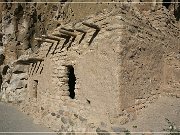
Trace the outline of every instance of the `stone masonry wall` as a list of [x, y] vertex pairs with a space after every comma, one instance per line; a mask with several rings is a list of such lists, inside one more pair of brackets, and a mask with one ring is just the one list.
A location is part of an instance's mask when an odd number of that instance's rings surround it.
[[[58, 3], [36, 3], [33, 1], [35, 3], [1, 3], [2, 11], [0, 15], [1, 15], [1, 30], [4, 34], [2, 40], [0, 48], [1, 66], [0, 68], [2, 72], [4, 66], [8, 65], [11, 66], [13, 62], [19, 58], [22, 54], [27, 55], [35, 52], [38, 47], [38, 44], [36, 40], [34, 40], [35, 37], [40, 36], [64, 24], [71, 22], [78, 22], [82, 18], [90, 14], [95, 14], [103, 12], [102, 9], [110, 9], [114, 7], [118, 7], [118, 3], [108, 3], [108, 1], [104, 1], [107, 3], [102, 3], [99, 1], [96, 3], [88, 4], [90, 3], [62, 3], [64, 2]], [[149, 3], [145, 4], [142, 2], [148, 2], [145, 0], [141, 2], [137, 0], [133, 1], [138, 3], [126, 3], [137, 10], [141, 10], [143, 14], [146, 12], [155, 11], [165, 5], [163, 2], [158, 4], [154, 1], [156, 3]], [[178, 19], [178, 13], [179, 7], [178, 3], [173, 3], [166, 7], [171, 11], [171, 16], [175, 15], [177, 21]], [[84, 10], [82, 15], [82, 13], [80, 9]], [[86, 6], [86, 10], [82, 9]], [[73, 2], [79, 2], [78, 0]], [[161, 0], [156, 2], [162, 2]], [[24, 2], [23, 0], [20, 2]]]
[[[29, 92], [33, 92], [33, 83], [38, 81], [37, 92], [37, 96], [33, 97], [31, 93], [29, 99], [23, 109], [32, 115], [41, 119], [48, 126], [57, 131], [96, 131], [104, 128], [109, 131], [120, 124], [123, 124], [136, 118], [138, 111], [145, 107], [160, 95], [165, 92], [164, 87], [172, 92], [172, 89], [168, 89], [166, 80], [167, 72], [167, 59], [171, 58], [168, 53], [178, 56], [179, 50], [179, 32], [173, 18], [169, 21], [171, 14], [164, 8], [159, 9], [156, 13], [149, 13], [143, 16], [136, 10], [126, 5], [121, 5], [119, 10], [115, 8], [112, 12], [104, 11], [106, 14], [100, 14], [97, 16], [91, 16], [78, 23], [65, 25], [58, 28], [53, 32], [50, 32], [49, 35], [58, 34], [58, 30], [63, 28], [70, 29], [75, 29], [80, 28], [88, 32], [83, 38], [82, 33], [75, 31], [77, 36], [74, 40], [71, 36], [70, 40], [65, 39], [61, 39], [59, 44], [43, 43], [37, 53], [31, 57], [44, 59], [40, 67], [34, 65], [30, 68], [30, 72], [35, 72], [29, 76]], [[69, 98], [67, 68], [68, 64], [74, 67], [76, 79], [75, 94], [75, 99]], [[102, 28], [94, 37], [93, 41], [89, 42], [94, 34], [95, 30], [82, 24], [83, 21], [95, 24]], [[179, 95], [178, 86], [178, 80], [172, 79], [177, 82], [177, 86], [172, 93], [177, 96]], [[176, 65], [172, 65], [171, 73], [179, 69], [177, 61]], [[161, 13], [161, 17], [159, 20], [155, 18]], [[101, 124], [106, 122], [106, 128]], [[168, 47], [172, 48], [166, 51]], [[33, 103], [35, 107], [31, 107]], [[160, 21], [165, 22], [160, 24]], [[170, 26], [172, 28], [167, 30]]]
[[[41, 44], [41, 47], [36, 54], [31, 57], [44, 59], [40, 67], [38, 63], [30, 66], [29, 75], [28, 91], [30, 92], [28, 96], [30, 98], [27, 102], [27, 104], [24, 110], [30, 110], [32, 111], [27, 112], [38, 115], [39, 111], [43, 112], [48, 110], [55, 113], [52, 114], [57, 116], [59, 111], [60, 110], [68, 112], [67, 116], [58, 116], [67, 119], [73, 120], [75, 115], [76, 116], [81, 119], [75, 123], [77, 124], [73, 126], [74, 130], [83, 130], [80, 128], [82, 120], [85, 121], [85, 129], [87, 130], [88, 124], [93, 123], [94, 126], [100, 123], [102, 118], [107, 124], [110, 116], [117, 115], [117, 111], [119, 108], [118, 100], [119, 102], [118, 79], [118, 73], [117, 75], [118, 67], [118, 52], [119, 48], [118, 45], [114, 44], [114, 40], [120, 43], [121, 36], [117, 36], [107, 29], [112, 29], [112, 20], [118, 19], [114, 16], [108, 18], [103, 14], [96, 16], [92, 16], [85, 20], [85, 21], [94, 23], [101, 26], [101, 30], [98, 32], [94, 29], [86, 26], [82, 24], [82, 22], [77, 23], [72, 27], [75, 29], [82, 29], [87, 32], [84, 37], [83, 33], [76, 31], [77, 36], [73, 42], [71, 38], [68, 43], [65, 39], [61, 38], [59, 44], [55, 43], [51, 45], [51, 43], [45, 43]], [[75, 93], [75, 99], [71, 99], [69, 96], [69, 91], [67, 71], [67, 65], [73, 65], [76, 78]], [[54, 121], [53, 115], [51, 119], [48, 123], [49, 115], [43, 116], [41, 115], [42, 120], [47, 122], [44, 123], [51, 125], [50, 123], [55, 127], [59, 126], [59, 121]], [[37, 92], [37, 96], [33, 97], [33, 83], [36, 79], [38, 81]], [[30, 106], [34, 103], [37, 108], [31, 110]], [[71, 23], [62, 27], [68, 28], [72, 28]], [[117, 28], [117, 33], [121, 29], [121, 25]], [[57, 33], [57, 31], [60, 27], [53, 33]], [[41, 71], [43, 65], [42, 73]], [[93, 34], [97, 33], [97, 35]], [[64, 47], [62, 47], [64, 43]], [[111, 46], [110, 48], [107, 46]]]

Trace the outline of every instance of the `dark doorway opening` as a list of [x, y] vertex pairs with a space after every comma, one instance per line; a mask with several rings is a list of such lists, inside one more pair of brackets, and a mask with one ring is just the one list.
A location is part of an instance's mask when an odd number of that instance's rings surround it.
[[35, 98], [37, 98], [37, 90], [38, 84], [38, 80], [34, 80], [33, 83], [33, 87], [32, 96]]
[[163, 6], [164, 6], [168, 9], [171, 3], [171, 0], [163, 0]]
[[68, 83], [70, 95], [69, 95], [73, 100], [75, 97], [75, 90], [76, 78], [74, 73], [74, 69], [72, 65], [68, 65], [67, 68], [68, 80], [69, 78]]

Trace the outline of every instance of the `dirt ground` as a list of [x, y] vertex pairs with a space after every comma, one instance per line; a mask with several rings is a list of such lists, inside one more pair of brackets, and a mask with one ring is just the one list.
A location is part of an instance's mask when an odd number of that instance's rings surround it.
[[[154, 134], [164, 134], [165, 130], [163, 129], [170, 129], [170, 124], [168, 124], [167, 119], [172, 123], [174, 123], [174, 126], [178, 129], [180, 129], [180, 98], [173, 97], [161, 96], [157, 101], [151, 104], [146, 108], [141, 111], [138, 115], [137, 119], [126, 124], [123, 127], [127, 129], [132, 133], [130, 134], [137, 134], [141, 135], [146, 132], [151, 132]], [[23, 132], [53, 132], [47, 128], [43, 127], [44, 126], [34, 124], [32, 119], [20, 112], [14, 107], [10, 106], [6, 104], [0, 103], [0, 132], [4, 135], [9, 135], [11, 134], [6, 132], [22, 132], [20, 133], [16, 133], [19, 135], [23, 135], [22, 131]], [[48, 133], [48, 135], [55, 135], [55, 133]], [[38, 133], [38, 135], [41, 135], [41, 134]], [[43, 135], [46, 133], [42, 133], [42, 134]]]
[[[151, 104], [146, 108], [144, 109], [138, 114], [137, 119], [124, 125], [125, 128], [132, 132], [152, 132], [159, 134], [164, 134], [165, 130], [167, 130], [171, 128], [171, 124], [170, 123], [174, 123], [174, 127], [175, 127], [178, 129], [180, 129], [180, 98], [173, 97], [161, 96], [157, 101]], [[169, 121], [170, 122], [168, 125], [168, 123], [167, 118]], [[140, 134], [142, 133], [138, 133]]]
[[[53, 132], [47, 128], [43, 127], [44, 126], [34, 124], [32, 119], [27, 116], [19, 111], [14, 107], [10, 106], [6, 104], [0, 103], [0, 134], [3, 135], [12, 135], [12, 133], [18, 135], [29, 135], [33, 133], [27, 133], [28, 132]], [[34, 133], [32, 134], [35, 135], [44, 135], [47, 133]], [[57, 135], [54, 133], [48, 133], [48, 135]], [[27, 132], [26, 133], [22, 133], [25, 132]]]

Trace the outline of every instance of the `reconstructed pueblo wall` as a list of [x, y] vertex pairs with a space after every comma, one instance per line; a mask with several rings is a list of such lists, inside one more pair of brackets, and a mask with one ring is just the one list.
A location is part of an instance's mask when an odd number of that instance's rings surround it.
[[[21, 110], [33, 116], [37, 122], [42, 123], [56, 131], [75, 131], [86, 132], [90, 131], [103, 132], [116, 132], [120, 130], [119, 125], [131, 121], [137, 117], [138, 111], [142, 109], [161, 95], [165, 94], [180, 97], [180, 87], [179, 76], [180, 64], [179, 60], [180, 56], [180, 47], [179, 43], [180, 37], [180, 32], [177, 20], [169, 10], [165, 7], [160, 7], [154, 12], [147, 11], [141, 12], [134, 6], [130, 4], [116, 4], [116, 6], [110, 9], [104, 10], [100, 13], [91, 15], [83, 19], [62, 24], [55, 29], [50, 30], [45, 34], [40, 35], [35, 37], [36, 47], [33, 52], [26, 51], [26, 54], [22, 55], [12, 63], [2, 69], [3, 78], [2, 91], [2, 100], [8, 102], [19, 102], [19, 106]], [[19, 84], [15, 90], [12, 84]], [[13, 79], [18, 77], [20, 81]], [[17, 97], [12, 99], [11, 97]]]

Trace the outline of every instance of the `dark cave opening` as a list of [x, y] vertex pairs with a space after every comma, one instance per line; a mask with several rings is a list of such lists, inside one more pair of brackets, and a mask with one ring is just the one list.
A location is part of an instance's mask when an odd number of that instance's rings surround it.
[[75, 97], [75, 90], [76, 78], [74, 72], [74, 67], [72, 65], [68, 65], [67, 68], [68, 80], [69, 78], [68, 83], [70, 95], [69, 95], [73, 100]]
[[171, 3], [171, 0], [163, 0], [163, 6], [164, 6], [168, 9]]

